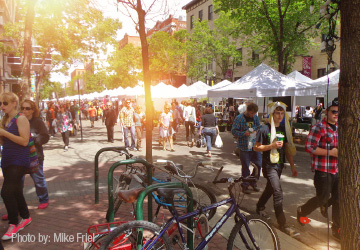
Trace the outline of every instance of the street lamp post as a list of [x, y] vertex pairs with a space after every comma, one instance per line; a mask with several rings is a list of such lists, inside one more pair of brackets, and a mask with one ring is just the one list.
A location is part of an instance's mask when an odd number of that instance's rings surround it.
[[206, 72], [204, 76], [205, 80], [205, 82], [208, 86], [208, 77]]

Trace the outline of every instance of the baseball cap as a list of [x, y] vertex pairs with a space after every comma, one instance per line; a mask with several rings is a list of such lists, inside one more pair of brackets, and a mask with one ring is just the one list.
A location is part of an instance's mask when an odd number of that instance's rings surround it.
[[333, 98], [335, 99], [330, 102], [329, 101], [327, 105], [327, 109], [328, 109], [333, 106], [338, 106], [338, 97], [335, 97], [337, 98]]

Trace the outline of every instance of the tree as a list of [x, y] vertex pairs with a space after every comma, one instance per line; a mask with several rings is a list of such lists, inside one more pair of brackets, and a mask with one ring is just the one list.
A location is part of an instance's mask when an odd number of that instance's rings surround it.
[[220, 68], [220, 78], [225, 79], [227, 71], [231, 68], [234, 69], [234, 65], [241, 60], [242, 55], [238, 49], [239, 46], [237, 41], [238, 37], [238, 25], [236, 21], [230, 18], [230, 14], [222, 12], [214, 22], [214, 29], [210, 28], [207, 21], [195, 22], [193, 31], [188, 42], [188, 47], [187, 51], [188, 57], [188, 76], [198, 79], [203, 77], [205, 72], [210, 75], [214, 72], [208, 72], [209, 68], [204, 72], [204, 65], [208, 65], [210, 63], [215, 62], [216, 66]]
[[108, 61], [109, 65], [107, 68], [107, 72], [109, 72], [109, 76], [107, 78], [105, 82], [105, 86], [109, 89], [118, 88], [120, 85], [124, 87], [128, 86], [132, 87], [137, 84], [139, 80], [143, 78], [141, 67], [141, 50], [139, 47], [135, 47], [132, 43], [129, 43], [120, 50], [116, 50], [112, 55], [108, 57]]
[[360, 62], [359, 58], [360, 54], [360, 30], [357, 24], [360, 22], [360, 1], [342, 0], [340, 8], [341, 12], [341, 69], [339, 89], [339, 169], [340, 185], [339, 189], [340, 197], [341, 229], [341, 248], [345, 250], [355, 250], [360, 249], [360, 232], [359, 228], [360, 222], [360, 145], [360, 119]]
[[[45, 59], [51, 54], [52, 63], [51, 70], [55, 71], [64, 72], [75, 62], [79, 60], [83, 62], [97, 54], [106, 50], [108, 44], [116, 44], [116, 31], [122, 27], [119, 21], [109, 18], [104, 18], [103, 13], [92, 5], [92, 0], [62, 0], [64, 1], [51, 0], [45, 1], [39, 0], [36, 6], [34, 6], [34, 24], [31, 33], [25, 33], [36, 41], [36, 45], [40, 46], [40, 53], [38, 56], [42, 59], [38, 70], [37, 71], [38, 75], [36, 85], [37, 94], [43, 80], [50, 71], [45, 69]], [[27, 80], [26, 74], [30, 74], [32, 56], [27, 55], [32, 51], [31, 45], [29, 50], [28, 46], [21, 46], [21, 42], [17, 54], [24, 58], [24, 64], [28, 69], [23, 70], [23, 75]], [[21, 37], [22, 31], [24, 27], [20, 21], [10, 27], [7, 27], [8, 33], [11, 37]], [[26, 30], [30, 29], [26, 25], [29, 21], [25, 21]], [[25, 15], [24, 11], [19, 13]], [[17, 39], [19, 43], [22, 40]], [[29, 70], [29, 73], [24, 73]]]
[[[63, 1], [49, 0], [39, 2], [37, 10], [37, 15], [35, 19], [36, 27], [34, 31], [34, 36], [37, 42], [42, 48], [42, 55], [44, 60], [47, 54], [55, 54], [58, 56], [52, 57], [52, 65], [67, 68], [76, 61], [86, 62], [95, 55], [106, 51], [106, 45], [116, 45], [116, 31], [121, 28], [121, 23], [113, 19], [104, 17], [102, 12], [93, 5], [91, 0], [65, 0]], [[91, 74], [87, 74], [87, 79], [89, 82], [89, 89], [94, 90], [101, 90], [99, 82], [99, 76], [91, 76]], [[37, 86], [41, 86], [42, 77], [45, 73], [45, 69], [43, 64], [40, 68], [40, 75]]]
[[164, 76], [169, 76], [166, 78], [171, 78], [172, 75], [181, 74], [185, 74], [185, 60], [186, 48], [180, 32], [177, 36], [176, 32], [173, 37], [168, 33], [163, 31], [159, 31], [154, 33], [148, 41], [149, 45], [150, 69], [152, 75], [152, 79], [160, 79]]
[[[151, 76], [149, 68], [149, 61], [148, 44], [146, 36], [146, 32], [145, 23], [146, 17], [150, 17], [152, 12], [155, 8], [154, 6], [156, 2], [160, 2], [160, 0], [145, 1], [139, 0], [116, 0], [121, 3], [125, 9], [128, 15], [133, 20], [136, 25], [136, 29], [139, 34], [141, 42], [143, 74], [144, 78], [144, 86], [146, 109], [146, 160], [152, 164], [152, 140], [153, 106], [151, 95]], [[137, 20], [135, 20], [133, 15], [131, 15], [131, 11], [136, 11], [137, 15]], [[161, 4], [160, 10], [154, 12], [161, 12], [162, 6]]]
[[31, 42], [32, 34], [32, 29], [34, 21], [35, 12], [34, 10], [37, 0], [27, 0], [25, 5], [27, 10], [25, 21], [24, 38], [24, 54], [22, 64], [22, 76], [21, 89], [20, 100], [24, 99], [28, 99], [31, 95], [30, 86], [30, 75], [32, 56], [32, 40]]
[[270, 59], [270, 63], [276, 62], [279, 72], [286, 74], [290, 70], [296, 55], [306, 54], [310, 43], [310, 38], [317, 36], [317, 31], [313, 28], [319, 21], [319, 17], [310, 13], [310, 8], [311, 2], [315, 2], [315, 11], [317, 13], [321, 0], [308, 1], [298, 0], [241, 0], [214, 0], [215, 7], [219, 10], [231, 13], [231, 17], [239, 24], [239, 32], [245, 36], [243, 45], [249, 47], [261, 54], [263, 60]]

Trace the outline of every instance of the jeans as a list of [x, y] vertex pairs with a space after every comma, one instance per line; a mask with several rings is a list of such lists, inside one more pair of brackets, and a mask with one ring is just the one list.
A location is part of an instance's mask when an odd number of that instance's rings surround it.
[[46, 180], [44, 176], [43, 169], [43, 163], [40, 163], [39, 166], [39, 170], [35, 173], [30, 174], [30, 175], [34, 182], [37, 196], [38, 196], [40, 204], [41, 203], [47, 203], [49, 200], [47, 185]]
[[61, 133], [63, 141], [65, 145], [66, 146], [70, 145], [69, 144], [70, 131], [66, 131]]
[[[185, 121], [186, 135], [186, 140], [189, 142], [193, 140], [194, 140], [195, 136], [195, 129], [194, 124], [193, 122]], [[190, 135], [190, 139], [189, 141], [189, 137]]]
[[275, 213], [278, 223], [280, 227], [285, 226], [286, 222], [286, 218], [283, 209], [283, 194], [281, 186], [280, 179], [283, 167], [283, 164], [276, 164], [274, 165], [268, 165], [263, 168], [263, 176], [267, 179], [267, 183], [265, 188], [257, 204], [257, 208], [261, 211], [265, 209], [265, 205], [272, 195], [273, 196], [273, 200]]
[[[255, 177], [255, 173], [258, 180], [260, 176], [260, 172], [262, 164], [262, 156], [260, 152], [250, 151], [241, 151], [240, 149], [239, 156], [242, 166], [242, 176], [244, 177], [248, 177], [250, 174], [250, 168], [249, 170], [250, 161], [254, 163], [257, 167], [258, 168], [258, 172], [256, 173], [256, 169], [254, 169], [251, 175]], [[245, 182], [241, 184], [244, 187], [248, 187], [249, 185], [249, 183]]]
[[[332, 204], [332, 215], [333, 227], [336, 231], [340, 226], [340, 216], [339, 203], [338, 182], [339, 182], [338, 178], [338, 174], [334, 174], [318, 171], [316, 169], [314, 177], [314, 184], [316, 191], [316, 196], [307, 201], [301, 208], [301, 215], [306, 216], [312, 212], [316, 209], [321, 206], [325, 206], [328, 202]], [[329, 201], [330, 195], [331, 193], [331, 198]]]
[[107, 133], [108, 142], [112, 142], [114, 139], [114, 125], [106, 125]]
[[129, 148], [129, 144], [128, 137], [129, 130], [130, 130], [131, 138], [131, 148], [135, 148], [135, 126], [128, 127], [124, 126], [124, 135], [125, 147], [128, 148]]
[[4, 180], [1, 192], [1, 196], [3, 199], [8, 215], [9, 220], [9, 224], [17, 225], [19, 223], [18, 218], [19, 213], [22, 218], [26, 219], [30, 217], [29, 211], [23, 193], [23, 184], [22, 179], [25, 174], [25, 167], [21, 166], [9, 166], [2, 168], [3, 172]]
[[209, 152], [211, 149], [213, 139], [216, 135], [217, 131], [216, 128], [206, 128], [206, 127], [202, 129], [202, 131], [206, 139], [207, 149]]
[[136, 133], [136, 137], [137, 141], [136, 144], [136, 148], [139, 149], [141, 148], [142, 134], [142, 126], [137, 126], [135, 127]]

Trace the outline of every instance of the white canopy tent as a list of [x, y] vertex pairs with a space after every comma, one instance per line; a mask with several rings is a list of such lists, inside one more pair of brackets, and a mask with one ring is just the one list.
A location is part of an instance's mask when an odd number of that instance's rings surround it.
[[210, 88], [212, 90], [222, 88], [231, 84], [233, 83], [227, 80], [224, 80], [216, 84]]
[[198, 98], [207, 97], [208, 93], [207, 91], [210, 89], [211, 89], [211, 87], [204, 83], [200, 81], [198, 81], [192, 84], [193, 85], [188, 86], [188, 93], [189, 97], [194, 98]]
[[292, 72], [287, 75], [288, 76], [296, 80], [303, 82], [310, 82], [314, 81], [310, 78], [306, 76], [299, 72], [299, 71], [296, 70]]
[[241, 98], [254, 97], [267, 97], [286, 96], [307, 95], [305, 90], [311, 86], [309, 83], [301, 82], [289, 77], [284, 75], [268, 66], [264, 62], [241, 78], [233, 83], [228, 85], [221, 88], [216, 89], [208, 90], [208, 96], [211, 97]]

